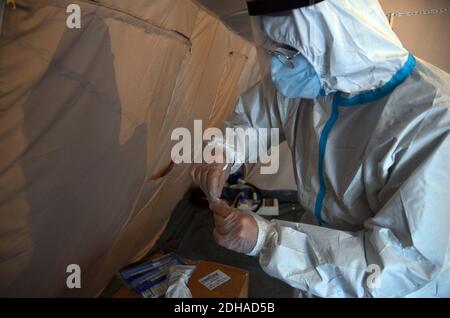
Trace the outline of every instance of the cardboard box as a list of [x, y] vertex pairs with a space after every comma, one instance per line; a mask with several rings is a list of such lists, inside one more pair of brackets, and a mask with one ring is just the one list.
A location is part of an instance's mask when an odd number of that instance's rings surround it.
[[[203, 261], [196, 262], [189, 262], [197, 266], [189, 281], [188, 286], [194, 298], [248, 298], [248, 289], [249, 275], [248, 271], [238, 268], [213, 262]], [[123, 286], [112, 298], [140, 298], [141, 296], [133, 290]], [[207, 286], [211, 288], [210, 290]]]
[[[248, 289], [249, 273], [245, 270], [221, 264], [205, 261], [199, 261], [196, 268], [189, 281], [188, 286], [194, 298], [248, 298]], [[228, 276], [229, 280], [223, 283], [211, 290], [204, 285], [200, 281], [212, 273], [217, 273], [218, 270]]]

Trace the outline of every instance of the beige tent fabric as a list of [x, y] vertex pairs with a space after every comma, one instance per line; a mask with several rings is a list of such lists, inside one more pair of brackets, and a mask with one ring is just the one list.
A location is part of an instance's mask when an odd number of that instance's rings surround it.
[[[16, 0], [19, 10], [6, 12], [0, 44], [0, 296], [96, 296], [119, 269], [141, 256], [150, 249], [164, 228], [172, 210], [190, 185], [187, 167], [170, 165], [171, 133], [175, 127], [192, 127], [194, 119], [204, 119], [204, 125], [217, 125], [232, 111], [237, 96], [256, 81], [255, 52], [251, 45], [232, 33], [217, 20], [189, 1], [169, 0], [102, 0], [98, 1], [52, 0]], [[66, 6], [71, 3], [79, 4], [82, 12], [82, 26], [79, 30], [66, 28]], [[70, 290], [66, 285], [68, 264], [78, 264], [81, 268], [82, 288]]]
[[[450, 43], [448, 33], [450, 26], [450, 12], [445, 13], [428, 15], [417, 15], [400, 17], [396, 17], [391, 21], [393, 29], [399, 37], [406, 48], [417, 57], [423, 59], [449, 73], [450, 73], [450, 60], [449, 56], [450, 48]], [[412, 12], [424, 10], [441, 9], [450, 7], [450, 0], [380, 0], [385, 12], [398, 13]]]

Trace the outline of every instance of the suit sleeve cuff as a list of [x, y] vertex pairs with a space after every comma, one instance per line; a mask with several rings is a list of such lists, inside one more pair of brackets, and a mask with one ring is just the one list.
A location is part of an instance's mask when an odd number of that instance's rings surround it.
[[270, 222], [266, 220], [260, 216], [254, 213], [250, 214], [255, 220], [257, 224], [258, 228], [258, 237], [255, 246], [251, 252], [246, 255], [250, 256], [258, 256], [265, 243], [268, 232], [269, 232]]

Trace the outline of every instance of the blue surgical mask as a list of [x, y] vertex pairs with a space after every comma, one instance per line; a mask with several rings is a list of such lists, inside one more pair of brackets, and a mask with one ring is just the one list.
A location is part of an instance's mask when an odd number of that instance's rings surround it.
[[306, 59], [302, 54], [299, 54], [290, 61], [292, 65], [287, 65], [274, 56], [271, 60], [271, 73], [273, 82], [281, 94], [289, 98], [297, 98], [314, 99], [320, 95], [324, 95], [321, 89], [321, 84], [318, 76], [314, 68]]

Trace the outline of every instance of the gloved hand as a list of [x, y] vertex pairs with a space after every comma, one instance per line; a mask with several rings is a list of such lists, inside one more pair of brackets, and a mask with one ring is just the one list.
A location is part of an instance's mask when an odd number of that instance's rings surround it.
[[241, 253], [247, 254], [251, 252], [257, 243], [258, 235], [258, 226], [256, 220], [251, 215], [240, 210], [231, 207], [222, 200], [218, 200], [210, 204], [210, 208], [214, 213], [215, 228], [214, 231], [214, 238], [218, 244], [230, 250]]
[[192, 165], [190, 172], [193, 180], [200, 187], [207, 197], [208, 201], [211, 203], [217, 200], [219, 200], [225, 183], [229, 176], [229, 169], [225, 169], [225, 164], [201, 164], [199, 165]]

